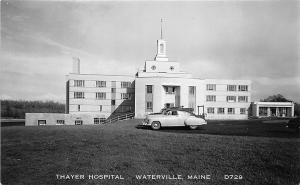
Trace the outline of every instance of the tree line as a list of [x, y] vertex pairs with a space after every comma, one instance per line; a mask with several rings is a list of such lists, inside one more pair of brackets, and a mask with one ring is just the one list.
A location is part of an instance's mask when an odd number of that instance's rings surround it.
[[11, 118], [24, 119], [25, 117], [25, 113], [65, 113], [65, 104], [52, 101], [35, 101], [15, 100], [1, 100], [1, 118]]
[[[1, 100], [1, 118], [13, 118], [24, 119], [25, 117], [25, 113], [65, 113], [65, 104], [52, 101], [35, 101], [15, 100]], [[291, 100], [287, 99], [283, 96], [281, 94], [277, 94], [261, 100], [259, 101], [270, 102], [291, 102]], [[299, 103], [295, 103], [295, 104], [294, 108], [295, 116], [300, 116], [300, 105]]]

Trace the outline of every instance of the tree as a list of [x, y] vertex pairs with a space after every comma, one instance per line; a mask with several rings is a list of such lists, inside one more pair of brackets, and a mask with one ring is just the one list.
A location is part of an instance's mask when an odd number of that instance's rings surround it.
[[65, 111], [65, 105], [61, 103], [49, 101], [44, 102], [42, 101], [34, 101], [14, 100], [1, 100], [1, 117], [4, 118], [17, 118], [22, 119], [20, 118], [25, 118], [25, 113], [64, 113]]
[[291, 100], [287, 99], [282, 95], [280, 94], [276, 94], [278, 95], [273, 95], [268, 97], [268, 98], [261, 100], [263, 102], [292, 102]]
[[294, 113], [295, 116], [300, 116], [300, 104], [299, 103], [295, 103], [294, 106], [294, 111], [295, 115]]

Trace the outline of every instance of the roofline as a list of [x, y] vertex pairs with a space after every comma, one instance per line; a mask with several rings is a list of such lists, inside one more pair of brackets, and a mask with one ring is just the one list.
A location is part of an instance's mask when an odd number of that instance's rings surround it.
[[72, 75], [87, 75], [102, 76], [122, 76], [131, 77], [135, 78], [135, 76], [129, 75], [116, 75], [102, 74], [85, 74], [79, 73], [81, 74], [74, 73], [70, 73], [65, 76]]

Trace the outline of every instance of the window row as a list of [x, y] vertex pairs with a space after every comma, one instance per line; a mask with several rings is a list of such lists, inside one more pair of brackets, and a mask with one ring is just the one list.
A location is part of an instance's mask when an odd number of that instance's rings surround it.
[[[77, 105], [77, 111], [80, 112], [81, 110], [81, 105]], [[99, 112], [102, 112], [103, 108], [103, 106], [101, 105], [99, 105]]]
[[[209, 102], [216, 102], [216, 95], [207, 95], [206, 97], [206, 101]], [[248, 102], [248, 96], [238, 96], [238, 102]], [[236, 102], [236, 96], [227, 96], [226, 99], [227, 102]]]
[[[105, 124], [106, 118], [94, 118], [94, 124]], [[46, 125], [47, 123], [47, 121], [45, 120], [38, 120], [38, 125]], [[63, 125], [65, 124], [65, 120], [57, 120], [56, 125]], [[83, 124], [83, 120], [75, 120], [74, 123], [76, 125], [81, 125]]]
[[[166, 94], [174, 94], [176, 90], [176, 87], [172, 86], [165, 86], [164, 89]], [[146, 93], [148, 94], [152, 94], [153, 92], [153, 85], [146, 85]], [[194, 96], [196, 92], [196, 87], [194, 86], [189, 86], [189, 95], [193, 95]]]
[[[120, 105], [118, 106], [116, 111], [119, 112], [131, 112], [133, 111], [133, 107], [132, 106], [124, 105]], [[111, 106], [115, 106], [116, 105], [116, 101], [115, 100], [111, 100]], [[103, 111], [103, 105], [99, 105], [99, 107], [98, 111], [101, 112]], [[81, 110], [81, 105], [77, 105], [77, 111], [80, 112]]]
[[[227, 85], [227, 91], [237, 91], [238, 88], [238, 91], [248, 91], [248, 85]], [[216, 84], [207, 84], [206, 86], [206, 90], [209, 91], [216, 91]]]
[[237, 91], [237, 87], [238, 87], [238, 91], [248, 91], [248, 85], [237, 85], [239, 86], [235, 85], [227, 85], [227, 91]]
[[[214, 107], [208, 107], [207, 109], [207, 113], [210, 114], [215, 114], [215, 109]], [[219, 114], [225, 114], [225, 108], [216, 108], [217, 112], [216, 113]], [[235, 108], [227, 108], [227, 114], [236, 114], [235, 112]], [[246, 114], [246, 108], [240, 108], [240, 114]]]
[[[84, 95], [86, 94], [83, 92], [74, 92], [74, 99], [84, 99], [85, 97]], [[96, 92], [96, 99], [100, 99], [102, 100], [106, 99], [106, 92]], [[131, 100], [133, 96], [131, 93], [121, 93], [121, 99], [124, 99]]]
[[[85, 81], [83, 80], [74, 80], [74, 86], [77, 87], [85, 87]], [[96, 87], [105, 87], [107, 86], [106, 81], [95, 81], [96, 83]], [[121, 83], [121, 88], [130, 88], [131, 86], [131, 82], [127, 82], [123, 81]]]
[[[238, 96], [238, 102], [248, 102], [248, 96]], [[236, 96], [227, 96], [226, 98], [227, 102], [236, 102]]]

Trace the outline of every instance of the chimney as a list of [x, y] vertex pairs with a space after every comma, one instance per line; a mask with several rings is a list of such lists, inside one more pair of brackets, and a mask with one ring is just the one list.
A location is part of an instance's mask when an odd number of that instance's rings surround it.
[[80, 74], [80, 59], [77, 57], [73, 57], [73, 73], [76, 74]]

